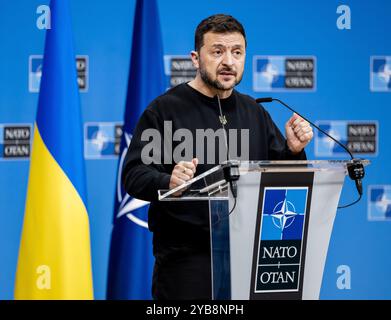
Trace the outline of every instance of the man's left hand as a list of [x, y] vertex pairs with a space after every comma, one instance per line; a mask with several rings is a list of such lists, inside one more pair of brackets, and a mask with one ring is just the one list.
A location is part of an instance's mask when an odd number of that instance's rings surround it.
[[286, 136], [287, 140], [287, 144], [292, 153], [297, 153], [301, 152], [304, 148], [311, 140], [313, 136], [313, 132], [312, 128], [307, 121], [306, 121], [295, 113], [294, 113], [292, 117], [288, 120], [285, 126]]

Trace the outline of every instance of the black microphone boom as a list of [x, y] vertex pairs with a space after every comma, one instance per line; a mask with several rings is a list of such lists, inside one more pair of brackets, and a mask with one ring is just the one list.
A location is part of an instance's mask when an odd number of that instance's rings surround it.
[[360, 159], [355, 159], [353, 155], [348, 148], [339, 141], [326, 132], [302, 115], [293, 109], [285, 103], [279, 99], [274, 98], [270, 97], [266, 97], [264, 98], [257, 98], [255, 101], [258, 103], [266, 103], [276, 101], [283, 105], [290, 110], [298, 115], [309, 123], [313, 126], [318, 130], [327, 136], [335, 142], [340, 146], [350, 155], [352, 162], [347, 165], [348, 172], [351, 179], [355, 181], [356, 187], [359, 194], [359, 198], [355, 201], [347, 205], [338, 207], [339, 208], [345, 208], [352, 205], [356, 203], [361, 199], [363, 191], [362, 190], [362, 183], [361, 179], [363, 178], [365, 174], [364, 167]]
[[273, 100], [274, 99], [270, 97], [267, 97], [263, 98], [257, 98], [256, 101], [257, 103], [272, 102]]
[[353, 155], [352, 154], [348, 148], [339, 141], [337, 140], [319, 127], [302, 115], [293, 109], [282, 101], [278, 99], [269, 97], [265, 97], [267, 98], [259, 98], [255, 100], [257, 103], [268, 102], [276, 101], [280, 103], [286, 107], [293, 112], [297, 114], [313, 126], [318, 130], [327, 136], [339, 145], [350, 155], [352, 160], [354, 159]]

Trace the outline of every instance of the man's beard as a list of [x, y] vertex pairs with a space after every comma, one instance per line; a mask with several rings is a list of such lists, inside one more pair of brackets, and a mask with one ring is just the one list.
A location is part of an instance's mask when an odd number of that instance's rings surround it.
[[[215, 80], [213, 80], [211, 74], [206, 70], [200, 60], [199, 70], [201, 78], [207, 85], [214, 88], [218, 90], [227, 91], [232, 89], [241, 82], [242, 78], [242, 74], [240, 78], [236, 78], [237, 73], [235, 73], [235, 83], [231, 86], [227, 88], [217, 79], [217, 74]], [[233, 70], [229, 68], [224, 68], [218, 71], [219, 72], [225, 71], [228, 72], [232, 72]]]

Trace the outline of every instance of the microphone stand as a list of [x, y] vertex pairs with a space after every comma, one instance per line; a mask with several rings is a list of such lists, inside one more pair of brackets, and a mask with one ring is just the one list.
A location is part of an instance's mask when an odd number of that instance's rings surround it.
[[359, 198], [353, 202], [347, 205], [337, 207], [340, 208], [345, 208], [350, 206], [360, 201], [363, 193], [362, 182], [361, 178], [363, 179], [365, 175], [365, 171], [361, 159], [355, 158], [348, 148], [339, 141], [323, 130], [305, 117], [303, 116], [285, 103], [279, 99], [275, 98], [267, 97], [265, 98], [259, 98], [255, 100], [258, 103], [263, 103], [263, 102], [267, 103], [275, 101], [279, 102], [281, 104], [293, 112], [297, 114], [313, 126], [318, 130], [327, 136], [335, 142], [340, 146], [350, 155], [352, 162], [347, 164], [348, 173], [350, 178], [355, 181], [356, 188], [359, 194]]

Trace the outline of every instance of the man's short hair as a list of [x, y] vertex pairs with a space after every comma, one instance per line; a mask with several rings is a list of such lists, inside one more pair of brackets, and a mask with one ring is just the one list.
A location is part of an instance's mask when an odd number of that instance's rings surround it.
[[197, 27], [195, 33], [195, 49], [198, 53], [200, 49], [204, 44], [203, 36], [208, 32], [223, 33], [227, 33], [238, 32], [242, 34], [245, 41], [246, 46], [247, 44], [246, 37], [244, 29], [241, 23], [233, 17], [229, 15], [221, 14], [217, 14], [209, 17], [201, 21]]

